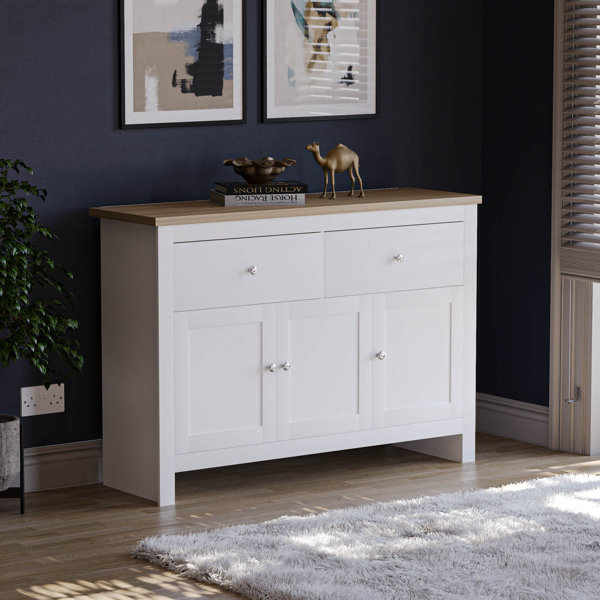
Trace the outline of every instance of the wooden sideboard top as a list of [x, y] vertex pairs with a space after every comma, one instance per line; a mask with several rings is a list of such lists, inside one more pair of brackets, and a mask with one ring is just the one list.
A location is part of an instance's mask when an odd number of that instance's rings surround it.
[[478, 204], [482, 202], [482, 196], [414, 188], [389, 188], [389, 189], [366, 190], [366, 198], [346, 197], [347, 192], [338, 192], [336, 199], [321, 198], [319, 194], [308, 194], [304, 206], [234, 207], [223, 207], [211, 201], [193, 201], [95, 207], [89, 209], [90, 216], [155, 226], [178, 225], [230, 221], [320, 215], [417, 208]]

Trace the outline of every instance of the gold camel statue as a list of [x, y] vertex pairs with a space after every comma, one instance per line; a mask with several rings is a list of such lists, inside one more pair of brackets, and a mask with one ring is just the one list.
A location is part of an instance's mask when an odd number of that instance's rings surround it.
[[305, 147], [306, 150], [312, 152], [318, 164], [322, 167], [324, 174], [325, 187], [321, 197], [326, 197], [329, 179], [331, 173], [332, 191], [330, 198], [336, 198], [335, 183], [335, 173], [341, 173], [345, 171], [349, 173], [352, 184], [351, 190], [348, 196], [353, 196], [354, 192], [356, 177], [360, 185], [360, 192], [359, 197], [365, 197], [362, 179], [359, 173], [359, 158], [357, 154], [345, 145], [340, 143], [327, 153], [323, 158], [320, 153], [320, 142], [314, 142]]

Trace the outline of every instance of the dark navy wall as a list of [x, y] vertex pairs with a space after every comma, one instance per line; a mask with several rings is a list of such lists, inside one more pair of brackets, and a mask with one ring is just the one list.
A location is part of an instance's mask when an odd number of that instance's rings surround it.
[[[477, 193], [481, 192], [481, 86], [482, 4], [480, 0], [381, 0], [380, 115], [379, 119], [273, 124], [260, 124], [260, 1], [247, 0], [247, 125], [198, 126], [121, 130], [118, 125], [119, 89], [119, 9], [117, 0], [21, 0], [0, 6], [0, 156], [21, 157], [35, 168], [35, 183], [50, 190], [46, 204], [40, 207], [41, 219], [61, 236], [53, 254], [74, 272], [81, 345], [86, 361], [85, 370], [67, 381], [65, 413], [26, 419], [26, 446], [70, 442], [101, 437], [101, 405], [98, 223], [86, 215], [89, 206], [206, 198], [213, 180], [232, 176], [220, 163], [226, 157], [292, 156], [299, 162], [288, 175], [308, 182], [315, 191], [321, 187], [321, 172], [304, 146], [318, 138], [325, 150], [341, 140], [361, 155], [361, 170], [367, 187], [411, 185]], [[25, 364], [18, 363], [0, 373], [0, 412], [19, 413], [19, 386], [39, 384], [41, 378]]]
[[548, 405], [550, 297], [550, 249], [551, 219], [553, 72], [553, 2], [527, 2], [519, 4], [518, 19], [510, 2], [484, 2], [483, 101], [483, 186], [484, 204], [480, 211], [479, 248], [478, 391], [541, 405]]

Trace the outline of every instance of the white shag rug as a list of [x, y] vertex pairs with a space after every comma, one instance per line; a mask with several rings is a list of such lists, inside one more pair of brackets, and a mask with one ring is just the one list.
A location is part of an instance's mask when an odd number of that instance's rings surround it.
[[283, 517], [263, 524], [236, 526], [205, 532], [147, 538], [138, 544], [133, 555], [200, 581], [215, 584], [254, 600], [365, 600], [438, 599], [598, 600], [600, 596], [600, 477], [584, 475], [561, 475], [495, 488], [368, 505], [302, 517]]

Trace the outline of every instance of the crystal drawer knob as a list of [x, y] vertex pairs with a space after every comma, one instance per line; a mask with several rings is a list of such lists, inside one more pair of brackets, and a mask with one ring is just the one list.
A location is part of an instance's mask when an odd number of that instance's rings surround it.
[[249, 268], [248, 269], [248, 273], [252, 275], [256, 275], [258, 270], [257, 266], [254, 265]]
[[271, 373], [275, 372], [277, 368], [277, 365], [275, 363], [271, 363], [267, 368]]
[[385, 351], [381, 351], [377, 353], [376, 356], [379, 360], [384, 360], [386, 357], [386, 353]]
[[281, 365], [282, 369], [285, 371], [289, 371], [291, 367], [291, 364], [287, 361]]
[[394, 260], [399, 263], [402, 263], [404, 259], [403, 255], [402, 254], [398, 254], [394, 256]]

